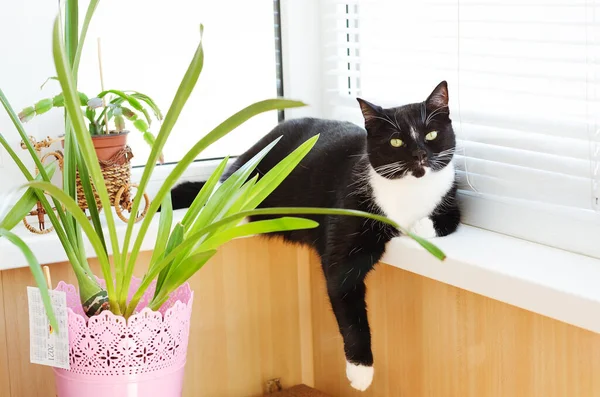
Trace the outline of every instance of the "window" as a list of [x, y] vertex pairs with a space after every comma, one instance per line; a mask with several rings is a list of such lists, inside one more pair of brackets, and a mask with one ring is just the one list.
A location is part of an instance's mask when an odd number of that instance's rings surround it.
[[354, 97], [359, 96], [385, 106], [393, 106], [422, 101], [441, 79], [449, 83], [451, 117], [459, 140], [456, 160], [466, 223], [561, 248], [600, 257], [600, 245], [596, 242], [600, 232], [600, 79], [600, 3], [594, 0], [537, 0], [515, 1], [483, 0], [365, 0], [345, 1], [323, 0], [324, 62], [326, 89], [323, 111], [325, 116], [363, 122]]
[[[89, 95], [100, 92], [96, 38], [101, 37], [103, 71], [106, 88], [140, 91], [153, 97], [165, 114], [197, 44], [200, 23], [204, 24], [205, 64], [198, 83], [168, 141], [164, 151], [166, 162], [177, 162], [196, 141], [232, 114], [256, 101], [278, 96], [273, 0], [249, 1], [245, 0], [211, 1], [171, 0], [167, 2], [154, 0], [101, 1], [89, 30], [80, 68], [79, 89]], [[57, 82], [49, 82], [41, 91], [39, 87], [46, 78], [55, 74], [51, 51], [52, 24], [57, 11], [57, 2], [29, 0], [7, 3], [2, 15], [6, 16], [0, 26], [0, 35], [6, 39], [0, 40], [0, 52], [7, 55], [0, 65], [0, 85], [17, 111], [43, 98], [55, 95], [59, 90]], [[275, 126], [278, 120], [278, 112], [270, 112], [253, 118], [230, 135], [210, 147], [200, 155], [201, 159], [239, 155]], [[25, 125], [28, 133], [39, 139], [60, 134], [63, 129], [61, 111], [53, 111], [36, 118]], [[3, 191], [17, 186], [24, 181], [6, 153], [0, 153], [0, 185]], [[129, 123], [129, 144], [134, 151], [133, 165], [144, 165], [150, 149]], [[13, 139], [13, 147], [19, 147], [19, 140], [8, 117], [0, 111], [0, 131]], [[159, 124], [151, 126], [154, 133], [158, 133]]]

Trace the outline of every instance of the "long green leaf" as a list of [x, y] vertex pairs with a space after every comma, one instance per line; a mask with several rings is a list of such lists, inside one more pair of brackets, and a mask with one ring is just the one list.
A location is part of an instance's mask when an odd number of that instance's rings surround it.
[[[75, 134], [77, 138], [77, 142], [81, 149], [83, 158], [88, 169], [95, 188], [101, 201], [102, 207], [106, 209], [105, 216], [110, 237], [117, 278], [122, 277], [122, 261], [113, 213], [110, 210], [111, 204], [95, 150], [89, 133], [86, 128], [82, 112], [78, 104], [79, 100], [75, 87], [75, 83], [65, 55], [63, 45], [60, 39], [60, 30], [59, 21], [57, 18], [54, 25], [53, 44], [53, 55], [57, 73], [65, 99], [65, 106], [71, 120], [72, 130]], [[111, 278], [106, 279], [107, 284], [113, 284], [114, 280]], [[110, 297], [109, 291], [109, 298], [113, 299], [116, 297]]]
[[28, 186], [42, 190], [59, 200], [72, 215], [81, 227], [89, 240], [97, 255], [106, 285], [107, 290], [111, 307], [116, 309], [116, 303], [115, 297], [114, 284], [110, 282], [113, 278], [111, 272], [110, 263], [102, 242], [87, 218], [85, 214], [78, 205], [76, 201], [66, 194], [63, 190], [48, 182], [28, 182]]
[[[52, 199], [58, 215], [58, 219], [48, 200], [41, 191], [36, 191], [38, 198], [42, 204], [51, 222], [52, 223], [69, 259], [74, 267], [80, 266], [79, 258], [76, 254], [73, 246], [73, 242], [75, 238], [74, 233], [66, 226], [66, 216], [59, 202], [55, 199]], [[43, 180], [50, 182], [50, 179], [41, 161], [31, 143], [20, 120], [1, 89], [0, 90], [0, 101], [5, 109], [24, 143], [32, 159], [38, 168]], [[0, 132], [0, 143], [6, 150], [25, 178], [29, 181], [35, 179], [23, 162]]]
[[[179, 86], [174, 98], [162, 124], [158, 136], [149, 156], [141, 179], [138, 187], [138, 191], [133, 201], [131, 212], [135, 214], [139, 211], [143, 196], [153, 170], [163, 151], [164, 146], [186, 102], [194, 88], [202, 69], [204, 60], [204, 54], [202, 44], [202, 37], [203, 27], [201, 24], [200, 29], [200, 41], [190, 64]], [[135, 247], [132, 251], [133, 260], [128, 262], [125, 268], [125, 278], [122, 282], [119, 298], [121, 302], [125, 302], [131, 276], [133, 272], [132, 262], [134, 264], [140, 249], [136, 252]], [[134, 221], [132, 216], [128, 222], [123, 245], [123, 253], [129, 252], [129, 245], [132, 236]], [[158, 208], [158, 203], [154, 208], [154, 212], [147, 214], [138, 233], [138, 239], [144, 237], [148, 227], [150, 218], [152, 218]], [[159, 197], [155, 197], [154, 202], [160, 203], [164, 199], [165, 193]]]
[[314, 146], [319, 138], [319, 134], [307, 140], [265, 174], [258, 182], [252, 190], [250, 198], [244, 207], [245, 210], [254, 209], [270, 194], [280, 185], [283, 181], [296, 167], [300, 162], [310, 151]]
[[277, 232], [315, 228], [319, 226], [318, 222], [303, 218], [285, 217], [263, 220], [252, 222], [225, 230], [214, 235], [199, 246], [195, 252], [201, 252], [216, 249], [229, 241], [240, 237]]
[[83, 49], [89, 26], [94, 13], [99, 2], [99, 0], [90, 0], [82, 26], [78, 44], [75, 56], [72, 65], [73, 65], [72, 69], [75, 76], [79, 75], [78, 74], [78, 70]]
[[150, 269], [162, 256], [168, 241], [172, 226], [173, 214], [171, 195], [170, 194], [166, 196], [161, 205], [161, 212], [159, 220], [159, 227], [155, 244], [149, 266]]
[[[155, 267], [159, 271], [165, 266], [167, 262], [173, 259], [183, 251], [195, 245], [203, 236], [216, 230], [225, 225], [235, 223], [246, 217], [272, 215], [276, 216], [287, 215], [333, 215], [361, 217], [379, 221], [394, 227], [404, 234], [410, 236], [410, 233], [390, 219], [383, 216], [361, 211], [354, 210], [338, 209], [291, 207], [276, 207], [272, 208], [263, 208], [239, 212], [208, 225], [201, 230], [186, 237], [180, 246], [160, 261]], [[424, 248], [441, 260], [445, 260], [445, 254], [437, 249], [430, 251], [430, 244], [425, 244]], [[157, 273], [153, 275], [149, 273], [147, 276], [151, 278], [156, 277]]]
[[[204, 227], [204, 226], [222, 218], [232, 210], [239, 210], [243, 205], [254, 183], [245, 185], [243, 189], [240, 189], [254, 171], [260, 162], [278, 142], [281, 138], [281, 136], [269, 144], [226, 179], [216, 191], [211, 199], [202, 210], [196, 220], [192, 219], [193, 225], [189, 228], [188, 233], [193, 233]], [[184, 260], [189, 250], [179, 255], [175, 262], [177, 264]], [[205, 238], [211, 237], [208, 234]], [[233, 207], [238, 203], [237, 207]]]
[[446, 256], [443, 251], [436, 246], [430, 242], [419, 236], [415, 234], [410, 232], [406, 232], [405, 234], [414, 240], [426, 250], [438, 259], [443, 260], [447, 257]]
[[[126, 272], [126, 279], [130, 278], [133, 272], [135, 262], [152, 218], [157, 210], [161, 201], [179, 179], [185, 170], [203, 150], [226, 135], [245, 122], [256, 115], [273, 110], [305, 106], [305, 104], [301, 102], [282, 99], [272, 99], [254, 103], [230, 117], [197, 142], [177, 164], [173, 170], [165, 180], [150, 207], [139, 229], [136, 240], [130, 254]], [[140, 184], [134, 205], [138, 199], [140, 190], [143, 191], [142, 186], [143, 182], [148, 179], [158, 157], [151, 154], [151, 157], [146, 165]], [[128, 237], [131, 237], [132, 229], [132, 224], [130, 219], [124, 244], [124, 251], [128, 246]], [[153, 146], [152, 153], [156, 151], [162, 150], [161, 137], [161, 131], [157, 139], [157, 144]], [[169, 114], [167, 114], [163, 127], [167, 124]]]
[[224, 181], [214, 194], [213, 198], [208, 202], [190, 229], [191, 233], [199, 230], [207, 224], [213, 221], [219, 214], [227, 211], [233, 204], [235, 200], [235, 196], [241, 187], [246, 181], [261, 161], [278, 142], [280, 138], [277, 138], [249, 160]]
[[[205, 205], [207, 201], [213, 192], [216, 185], [219, 181], [224, 172], [230, 157], [226, 156], [220, 163], [205, 183], [185, 214], [181, 222], [184, 225], [186, 232]], [[170, 197], [170, 194], [166, 195]], [[161, 211], [162, 213], [162, 206]]]
[[[79, 264], [79, 259], [75, 254], [73, 247], [73, 242], [75, 238], [75, 234], [71, 224], [67, 224], [67, 218], [65, 213], [57, 200], [53, 200], [55, 208], [62, 225], [60, 225], [48, 200], [41, 192], [36, 192], [40, 201], [44, 207], [64, 247], [70, 261], [74, 264]], [[26, 147], [35, 165], [38, 169], [44, 181], [51, 182], [42, 162], [30, 141], [23, 125], [1, 89], [0, 90], [0, 101], [5, 110]], [[20, 158], [10, 146], [2, 134], [0, 132], [0, 142], [9, 154], [25, 178], [29, 181], [34, 179], [30, 172]]]
[[89, 173], [81, 152], [79, 148], [75, 147], [75, 152], [77, 155], [77, 162], [81, 183], [83, 189], [92, 223], [96, 232], [102, 243], [106, 252], [108, 252], [106, 245], [105, 238], [100, 218], [99, 211], [94, 193]]
[[[184, 236], [184, 229], [182, 223], [177, 223], [174, 228], [173, 232], [172, 232], [168, 242], [163, 256], [166, 256], [180, 245], [183, 240]], [[155, 297], [159, 294], [165, 279], [167, 279], [172, 267], [172, 262], [165, 267], [160, 272], [158, 276], [155, 293]]]
[[66, 54], [70, 65], [73, 65], [78, 43], [79, 35], [79, 27], [78, 25], [79, 17], [78, 0], [66, 0], [65, 15], [65, 40]]
[[[151, 280], [145, 283], [143, 281], [135, 295], [142, 296], [152, 280], [157, 276], [159, 272], [163, 269], [183, 252], [196, 244], [201, 238], [225, 225], [231, 224], [247, 217], [254, 216], [258, 216], [273, 215], [277, 216], [284, 215], [329, 215], [352, 216], [366, 218], [382, 222], [394, 227], [404, 234], [410, 235], [407, 231], [390, 219], [383, 216], [355, 210], [336, 209], [314, 208], [275, 207], [243, 211], [220, 220], [208, 225], [200, 231], [188, 236], [177, 248], [167, 255], [148, 272], [145, 276], [145, 280]], [[440, 260], [444, 260], [446, 256], [442, 251], [436, 248], [430, 251], [432, 244], [429, 243], [422, 246]], [[416, 241], [421, 245], [422, 239], [417, 239]]]
[[[36, 193], [33, 188], [28, 188], [21, 198], [17, 201], [9, 212], [0, 221], [0, 228], [11, 230], [26, 217], [38, 201]], [[51, 179], [55, 172], [57, 167], [56, 162], [46, 165], [46, 171]], [[37, 181], [43, 180], [41, 175], [38, 174], [35, 179]]]
[[165, 281], [161, 290], [161, 293], [154, 297], [151, 307], [153, 307], [154, 301], [161, 302], [160, 306], [172, 292], [184, 283], [200, 269], [211, 258], [217, 253], [216, 249], [211, 251], [205, 251], [191, 256], [184, 262], [170, 272], [168, 277]]
[[[77, 168], [76, 145], [75, 138], [69, 129], [71, 129], [69, 115], [65, 111], [65, 128], [64, 151], [63, 174], [63, 190], [72, 198], [76, 199], [76, 176]], [[71, 215], [67, 212], [65, 222], [65, 227], [75, 230], [74, 221]], [[74, 244], [76, 247], [80, 245], [81, 241], [76, 238]]]
[[13, 233], [5, 229], [0, 228], [0, 237], [4, 237], [20, 249], [25, 257], [28, 263], [35, 281], [40, 291], [45, 310], [51, 325], [58, 331], [58, 323], [56, 319], [49, 294], [48, 287], [41, 267], [35, 256], [27, 244], [19, 237]]

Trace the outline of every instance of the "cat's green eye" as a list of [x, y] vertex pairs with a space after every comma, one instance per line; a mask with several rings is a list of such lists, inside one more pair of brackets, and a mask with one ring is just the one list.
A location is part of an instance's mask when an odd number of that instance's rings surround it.
[[438, 132], [436, 131], [431, 131], [425, 136], [425, 140], [430, 141], [431, 141], [437, 138]]
[[394, 138], [390, 140], [390, 142], [391, 146], [396, 147], [400, 147], [404, 144], [402, 140], [397, 138]]

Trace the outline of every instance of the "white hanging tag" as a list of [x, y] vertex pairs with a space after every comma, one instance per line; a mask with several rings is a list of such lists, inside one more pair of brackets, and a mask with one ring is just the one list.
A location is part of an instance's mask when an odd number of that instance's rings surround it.
[[46, 314], [39, 289], [35, 287], [27, 287], [29, 307], [30, 349], [30, 359], [31, 363], [51, 366], [66, 369], [70, 369], [69, 355], [69, 342], [68, 337], [66, 292], [62, 291], [58, 291], [50, 290], [49, 292], [52, 304], [59, 328], [59, 330], [52, 329], [50, 322]]

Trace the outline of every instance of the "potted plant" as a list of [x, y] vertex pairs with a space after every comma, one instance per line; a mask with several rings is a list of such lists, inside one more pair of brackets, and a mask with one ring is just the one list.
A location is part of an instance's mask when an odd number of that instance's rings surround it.
[[[123, 213], [131, 208], [131, 196], [130, 187], [135, 186], [131, 182], [131, 161], [133, 153], [127, 142], [129, 131], [125, 129], [127, 120], [142, 134], [146, 143], [151, 147], [155, 141], [155, 136], [150, 130], [153, 121], [151, 111], [157, 121], [162, 121], [163, 116], [161, 111], [152, 98], [145, 94], [135, 91], [124, 91], [112, 89], [103, 91], [91, 99], [84, 93], [78, 91], [78, 97], [88, 125], [88, 130], [92, 137], [92, 142], [98, 158], [108, 188], [111, 205], [116, 208], [118, 217], [126, 223], [127, 219]], [[51, 98], [45, 98], [22, 110], [18, 115], [20, 121], [26, 123], [38, 115], [44, 114], [54, 108], [64, 108], [65, 102], [64, 95], [60, 93]], [[87, 210], [89, 205], [83, 189], [79, 174], [76, 181], [77, 197], [80, 208]], [[95, 195], [96, 206], [101, 208], [99, 198]], [[165, 162], [162, 153], [159, 157], [159, 163]], [[135, 216], [138, 221], [145, 215], [143, 214]], [[144, 199], [149, 202], [147, 195]]]
[[[135, 91], [124, 91], [111, 89], [102, 91], [94, 97], [90, 98], [84, 93], [78, 92], [79, 99], [88, 123], [88, 129], [98, 156], [100, 160], [108, 160], [117, 151], [126, 146], [126, 137], [129, 131], [125, 129], [126, 125], [126, 120], [131, 122], [135, 129], [142, 133], [145, 141], [151, 147], [155, 141], [155, 136], [150, 130], [153, 120], [152, 114], [157, 121], [162, 121], [163, 114], [152, 98], [145, 94]], [[53, 97], [40, 100], [33, 105], [25, 108], [18, 114], [19, 120], [23, 123], [30, 121], [36, 116], [47, 112], [54, 108], [64, 108], [64, 97], [61, 92]]]
[[[193, 293], [186, 282], [227, 242], [238, 237], [272, 232], [317, 227], [317, 222], [292, 215], [319, 213], [366, 217], [390, 224], [412, 237], [436, 256], [443, 258], [443, 253], [426, 241], [409, 233], [385, 217], [357, 211], [316, 208], [256, 208], [260, 203], [282, 182], [314, 145], [319, 136], [308, 140], [261, 178], [249, 178], [258, 163], [277, 142], [267, 147], [217, 187], [218, 182], [226, 167], [227, 158], [222, 161], [179, 222], [174, 222], [169, 192], [184, 171], [203, 150], [254, 116], [267, 111], [302, 106], [301, 102], [282, 99], [271, 99], [252, 104], [231, 116], [196, 142], [164, 181], [135, 235], [133, 226], [136, 220], [129, 219], [123, 241], [118, 239], [112, 211], [105, 211], [105, 227], [101, 224], [98, 208], [90, 198], [96, 191], [102, 206], [108, 207], [109, 196], [76, 88], [77, 63], [69, 56], [78, 53], [97, 0], [90, 3], [78, 45], [77, 0], [68, 0], [66, 4], [65, 20], [67, 35], [62, 36], [60, 20], [56, 19], [53, 32], [53, 55], [68, 120], [65, 131], [65, 169], [62, 189], [50, 183], [48, 166], [42, 167], [30, 144], [28, 150], [41, 172], [35, 179], [1, 134], [0, 141], [28, 180], [28, 189], [0, 224], [0, 234], [20, 247], [27, 258], [53, 327], [57, 327], [41, 269], [29, 247], [10, 230], [16, 219], [20, 219], [39, 200], [47, 211], [77, 279], [77, 287], [60, 284], [58, 288], [66, 291], [69, 298], [69, 334], [71, 370], [55, 369], [59, 397], [81, 396], [96, 397], [108, 395], [131, 396], [127, 390], [136, 389], [136, 396], [160, 395], [165, 397], [181, 395]], [[143, 194], [162, 150], [201, 72], [204, 56], [200, 41], [152, 147], [132, 205], [134, 214], [141, 207]], [[154, 250], [146, 272], [141, 279], [136, 279], [133, 274], [143, 239], [160, 206], [159, 228]], [[90, 268], [83, 248], [84, 234], [94, 248], [101, 268], [103, 278], [97, 278]], [[90, 220], [77, 204], [75, 185], [76, 172], [80, 173], [85, 195], [90, 203]], [[1, 90], [0, 99], [22, 138], [27, 142], [24, 127]], [[239, 220], [252, 215], [289, 215], [285, 217], [239, 224]]]

